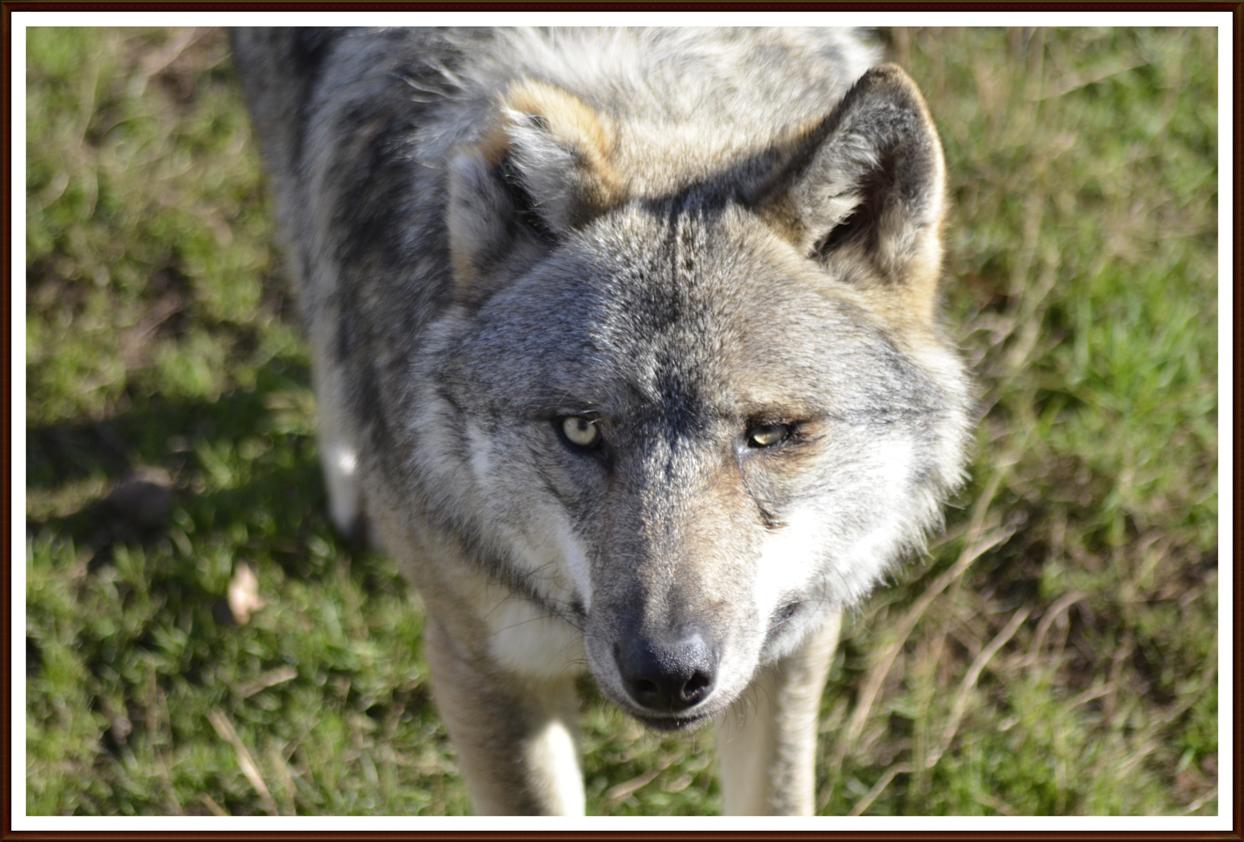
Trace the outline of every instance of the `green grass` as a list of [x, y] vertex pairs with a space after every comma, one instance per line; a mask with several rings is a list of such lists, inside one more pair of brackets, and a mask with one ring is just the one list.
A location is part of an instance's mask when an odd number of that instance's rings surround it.
[[[432, 814], [465, 812], [469, 805], [425, 682], [420, 613], [388, 559], [347, 547], [328, 526], [315, 454], [307, 353], [293, 325], [256, 158], [220, 32], [60, 29], [29, 32], [27, 123], [27, 811], [33, 814], [262, 813]], [[1217, 806], [1216, 44], [1212, 30], [977, 30], [895, 31], [890, 52], [920, 83], [941, 128], [954, 192], [947, 261], [947, 318], [979, 378], [982, 411], [970, 484], [951, 509], [946, 537], [850, 620], [825, 696], [818, 773], [819, 808], [827, 814], [1215, 814]], [[718, 808], [710, 735], [653, 736], [589, 694], [583, 721], [589, 811], [618, 814], [710, 812]], [[225, 599], [240, 564], [254, 569], [265, 606], [245, 625], [233, 623]]]

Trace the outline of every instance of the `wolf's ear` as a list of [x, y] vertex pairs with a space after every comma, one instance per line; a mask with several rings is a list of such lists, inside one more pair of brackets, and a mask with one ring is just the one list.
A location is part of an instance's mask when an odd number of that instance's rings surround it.
[[478, 143], [459, 151], [451, 164], [449, 182], [448, 233], [455, 279], [461, 289], [478, 283], [502, 258], [549, 245], [621, 201], [623, 188], [609, 161], [614, 137], [608, 120], [577, 97], [557, 87], [531, 80], [522, 80], [511, 85], [499, 103], [497, 124]]
[[913, 305], [932, 306], [941, 260], [940, 230], [944, 211], [944, 166], [939, 138], [921, 96], [913, 81], [896, 65], [880, 65], [864, 74], [827, 118], [813, 125], [796, 140], [794, 155], [753, 201], [758, 210], [807, 256], [826, 262], [835, 256], [865, 261], [886, 285], [901, 287]]

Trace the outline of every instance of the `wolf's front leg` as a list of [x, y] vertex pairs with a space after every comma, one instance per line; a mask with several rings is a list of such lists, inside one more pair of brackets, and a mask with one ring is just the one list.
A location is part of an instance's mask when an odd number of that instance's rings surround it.
[[744, 702], [727, 712], [719, 724], [717, 738], [724, 814], [733, 815], [812, 815], [815, 809], [815, 755], [819, 701], [840, 630], [841, 616], [835, 613], [824, 626], [792, 654], [758, 674]]
[[317, 405], [316, 417], [318, 450], [327, 493], [329, 513], [334, 526], [343, 537], [352, 540], [366, 539], [366, 524], [360, 480], [358, 439], [347, 401], [349, 378], [331, 345], [337, 331], [335, 318], [325, 314], [312, 322], [311, 339], [313, 358], [312, 376]]
[[573, 727], [577, 705], [572, 679], [537, 681], [524, 680], [498, 667], [486, 654], [476, 651], [430, 616], [425, 627], [425, 645], [437, 706], [452, 738], [476, 813], [486, 815], [583, 815], [585, 798]]

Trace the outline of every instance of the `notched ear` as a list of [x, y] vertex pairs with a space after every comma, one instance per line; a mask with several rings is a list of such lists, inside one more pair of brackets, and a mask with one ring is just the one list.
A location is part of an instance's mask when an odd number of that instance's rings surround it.
[[[625, 189], [610, 162], [614, 136], [607, 118], [570, 93], [551, 85], [527, 79], [512, 84], [499, 103], [496, 123], [476, 145], [459, 150], [450, 166], [448, 224], [450, 247], [456, 283], [463, 291], [478, 285], [506, 259], [535, 254], [622, 201]], [[474, 297], [489, 292], [475, 289]]]
[[940, 232], [944, 211], [944, 164], [938, 135], [919, 91], [911, 79], [896, 65], [880, 65], [864, 74], [827, 118], [801, 131], [787, 165], [756, 194], [751, 204], [807, 256], [825, 261], [834, 257], [865, 262], [871, 274], [905, 295], [918, 313], [931, 310], [940, 268], [941, 254]]

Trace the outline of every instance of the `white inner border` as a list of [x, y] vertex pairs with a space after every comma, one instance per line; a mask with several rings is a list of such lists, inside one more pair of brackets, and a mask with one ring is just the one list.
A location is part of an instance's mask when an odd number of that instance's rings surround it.
[[[1234, 561], [1232, 551], [1233, 252], [1233, 142], [1232, 15], [1228, 12], [1125, 12], [708, 12], [490, 12], [485, 14], [462, 12], [281, 12], [11, 12], [12, 144], [11, 198], [12, 284], [12, 502], [11, 517], [12, 755], [9, 760], [13, 831], [394, 830], [797, 830], [913, 831], [1082, 830], [1192, 831], [1230, 830], [1235, 796], [1233, 774], [1233, 610]], [[403, 26], [482, 25], [623, 25], [654, 24], [667, 26], [746, 25], [905, 27], [1045, 27], [1057, 26], [1204, 27], [1218, 30], [1219, 436], [1219, 812], [1217, 817], [837, 817], [790, 818], [658, 817], [519, 818], [511, 817], [66, 817], [25, 815], [25, 685], [25, 590], [25, 536], [25, 284], [17, 281], [25, 277], [25, 120], [26, 28], [31, 27], [68, 27], [284, 25], [313, 26], [356, 24]]]

